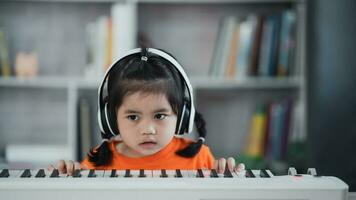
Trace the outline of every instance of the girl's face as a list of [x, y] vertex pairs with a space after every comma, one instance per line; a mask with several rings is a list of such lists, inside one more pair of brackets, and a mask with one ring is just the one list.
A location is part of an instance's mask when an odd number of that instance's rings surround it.
[[150, 94], [138, 92], [125, 96], [122, 103], [117, 112], [117, 123], [123, 142], [119, 144], [118, 152], [130, 157], [140, 157], [150, 155], [156, 153], [169, 144], [173, 137], [176, 127], [177, 117], [164, 94]]

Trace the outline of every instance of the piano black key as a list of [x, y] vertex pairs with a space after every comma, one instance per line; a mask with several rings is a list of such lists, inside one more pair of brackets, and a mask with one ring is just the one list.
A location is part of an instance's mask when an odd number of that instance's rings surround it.
[[130, 169], [126, 169], [125, 172], [124, 178], [125, 177], [132, 177], [132, 175], [130, 173]]
[[260, 177], [263, 178], [270, 178], [270, 175], [268, 173], [265, 169], [261, 169], [260, 172]]
[[214, 169], [212, 169], [210, 175], [211, 178], [218, 178], [219, 177], [217, 171]]
[[119, 176], [116, 174], [116, 170], [114, 169], [112, 170], [111, 171], [110, 177], [113, 178]]
[[10, 176], [9, 171], [8, 169], [3, 169], [0, 174], [0, 178], [6, 178]]
[[93, 178], [96, 177], [95, 170], [94, 169], [90, 169], [88, 176], [89, 178]]
[[199, 178], [204, 178], [204, 175], [202, 169], [198, 169], [197, 172], [196, 177]]
[[77, 178], [81, 177], [81, 173], [79, 172], [82, 172], [78, 169], [74, 170], [74, 171], [72, 175], [72, 177]]
[[137, 176], [141, 178], [146, 177], [145, 172], [144, 174], [144, 169], [140, 169], [139, 172], [139, 176]]
[[59, 173], [58, 169], [54, 169], [51, 174], [50, 176], [51, 178], [55, 178], [59, 177]]
[[176, 172], [175, 177], [178, 178], [182, 178], [183, 177], [181, 172], [180, 169], [176, 169]]
[[255, 176], [252, 171], [251, 169], [246, 169], [245, 177], [250, 178], [255, 178]]
[[45, 173], [44, 169], [40, 169], [35, 176], [37, 178], [44, 178], [46, 176]]
[[165, 169], [161, 169], [161, 173], [160, 177], [163, 178], [167, 178], [168, 176]]
[[228, 168], [229, 167], [225, 167], [224, 176], [226, 178], [233, 178], [233, 176], [231, 172]]
[[23, 173], [22, 173], [20, 177], [23, 178], [27, 178], [31, 177], [31, 174], [30, 169], [25, 169]]

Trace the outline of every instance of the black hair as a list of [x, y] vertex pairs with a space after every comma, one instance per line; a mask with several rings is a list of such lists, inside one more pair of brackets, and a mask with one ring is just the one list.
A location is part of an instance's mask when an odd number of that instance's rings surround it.
[[[107, 86], [108, 94], [105, 100], [108, 104], [108, 118], [111, 124], [117, 124], [117, 110], [121, 105], [125, 96], [137, 92], [164, 94], [172, 108], [173, 112], [177, 115], [177, 119], [180, 119], [186, 91], [185, 83], [183, 78], [175, 67], [167, 60], [158, 55], [149, 53], [146, 48], [142, 48], [141, 52], [127, 56], [115, 64], [111, 70], [107, 82]], [[177, 151], [176, 154], [185, 157], [194, 157], [200, 150], [203, 143], [203, 138], [206, 136], [205, 121], [200, 113], [196, 112], [194, 121], [200, 138], [197, 142], [193, 142], [185, 148]], [[93, 163], [95, 167], [110, 165], [112, 160], [112, 153], [109, 147], [109, 143], [107, 140], [103, 140], [102, 144], [96, 148], [92, 148], [88, 155], [89, 161]], [[110, 139], [114, 135], [101, 133], [103, 139]], [[117, 126], [110, 126], [116, 134], [120, 134]]]

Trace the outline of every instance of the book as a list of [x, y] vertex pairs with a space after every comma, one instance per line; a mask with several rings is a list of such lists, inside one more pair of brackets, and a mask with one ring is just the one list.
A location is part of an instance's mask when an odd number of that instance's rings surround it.
[[265, 133], [267, 118], [266, 108], [265, 105], [259, 105], [254, 113], [251, 121], [250, 130], [248, 137], [247, 145], [245, 150], [245, 154], [251, 157], [262, 157], [264, 156], [264, 152], [265, 146], [264, 148], [265, 142], [264, 144]]
[[0, 73], [2, 77], [9, 77], [11, 74], [11, 72], [9, 60], [9, 51], [8, 47], [7, 38], [6, 34], [4, 30], [0, 29]]
[[296, 13], [290, 10], [287, 10], [282, 13], [281, 31], [280, 34], [279, 56], [277, 70], [277, 76], [285, 76], [290, 75], [292, 66], [293, 64], [293, 60], [295, 44], [295, 34], [296, 18]]
[[218, 77], [224, 77], [224, 76], [229, 60], [230, 51], [234, 33], [236, 25], [236, 21], [235, 17], [229, 17], [224, 17], [221, 22], [219, 28], [218, 34], [215, 45], [214, 49], [214, 53], [212, 59], [210, 68], [209, 73], [211, 76]]
[[123, 3], [114, 3], [111, 8], [111, 16], [101, 16], [96, 20], [87, 24], [86, 29], [86, 54], [87, 54], [85, 74], [86, 77], [93, 77], [95, 78], [102, 77], [112, 62], [120, 57], [129, 50], [137, 47], [137, 15], [137, 5], [133, 2], [127, 2]]
[[280, 14], [278, 13], [270, 16], [272, 24], [272, 37], [271, 46], [270, 57], [268, 65], [268, 76], [276, 76], [277, 74], [277, 63], [279, 55], [279, 51], [280, 35], [280, 22], [281, 24]]
[[256, 18], [256, 29], [254, 33], [254, 39], [252, 43], [251, 56], [250, 65], [250, 69], [249, 73], [251, 76], [255, 76], [258, 75], [259, 56], [261, 43], [262, 33], [263, 23], [264, 17], [259, 15], [257, 15]]
[[270, 105], [268, 117], [268, 138], [265, 138], [266, 144], [266, 151], [265, 156], [271, 160], [284, 160], [286, 155], [287, 149], [287, 145], [289, 144], [290, 130], [290, 124], [292, 109], [292, 101], [288, 99], [272, 102]]
[[220, 56], [221, 58], [220, 54], [222, 47], [223, 34], [225, 27], [224, 22], [226, 21], [220, 19], [219, 24], [217, 29], [217, 33], [214, 45], [214, 47], [211, 59], [210, 64], [208, 75], [214, 77], [215, 75], [216, 77], [218, 73], [217, 70], [218, 70], [217, 67], [219, 62]]
[[264, 77], [276, 76], [277, 64], [278, 53], [279, 35], [279, 31], [280, 27], [279, 23], [279, 16], [277, 14], [273, 15], [267, 16], [263, 25], [262, 36], [259, 58], [258, 75]]
[[266, 106], [266, 125], [264, 137], [264, 157], [268, 157], [270, 146], [269, 141], [271, 129], [272, 113], [272, 104], [270, 101]]
[[236, 66], [236, 78], [241, 79], [243, 79], [249, 76], [251, 56], [251, 52], [253, 43], [254, 40], [257, 23], [257, 16], [254, 14], [252, 14], [248, 16], [246, 20], [241, 22], [240, 24], [239, 41], [238, 51], [239, 53], [237, 57]]
[[225, 20], [226, 29], [224, 34], [223, 36], [222, 45], [220, 62], [218, 64], [217, 68], [219, 69], [218, 72], [217, 77], [224, 77], [226, 69], [228, 66], [230, 58], [231, 52], [231, 46], [233, 42], [234, 33], [236, 30], [236, 18], [234, 17], [226, 17]]
[[112, 28], [112, 44], [113, 42], [112, 51], [113, 59], [115, 60], [122, 56], [125, 52], [134, 48], [137, 47], [137, 3], [133, 2], [122, 2], [120, 3], [114, 3], [111, 8]]
[[281, 104], [278, 102], [273, 102], [271, 105], [271, 116], [269, 128], [269, 132], [268, 147], [267, 157], [271, 160], [280, 160], [280, 152], [281, 146], [280, 142], [281, 136], [281, 120], [283, 112], [283, 108]]
[[236, 62], [238, 54], [239, 36], [240, 28], [239, 24], [239, 20], [237, 19], [235, 24], [235, 28], [233, 34], [230, 46], [230, 49], [228, 63], [226, 67], [225, 73], [225, 77], [229, 79], [231, 79], [235, 78], [236, 74]]
[[112, 59], [112, 45], [109, 43], [112, 43], [112, 27], [111, 19], [107, 16], [101, 16], [93, 22], [88, 23], [86, 27], [86, 58], [87, 56], [86, 63], [86, 68], [85, 77], [93, 77], [95, 78], [102, 77], [107, 69], [111, 63]]
[[289, 143], [289, 139], [291, 131], [291, 125], [290, 127], [291, 121], [291, 116], [293, 112], [292, 107], [293, 109], [293, 103], [291, 99], [286, 99], [282, 102], [285, 108], [284, 112], [285, 110], [283, 121], [282, 133], [281, 144], [281, 157], [283, 160], [286, 156], [288, 148]]

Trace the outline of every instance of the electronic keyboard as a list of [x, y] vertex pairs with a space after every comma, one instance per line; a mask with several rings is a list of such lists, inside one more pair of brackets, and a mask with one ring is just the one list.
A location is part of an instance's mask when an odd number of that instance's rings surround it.
[[76, 199], [95, 200], [100, 199], [105, 200], [118, 199], [122, 200], [131, 199], [155, 199], [184, 200], [189, 199], [196, 200], [200, 199], [211, 200], [223, 199], [236, 200], [272, 200], [276, 199], [281, 200], [347, 200], [348, 189], [348, 185], [338, 178], [330, 176], [319, 176], [314, 168], [308, 169], [307, 174], [298, 174], [294, 168], [289, 168], [288, 175], [278, 176], [274, 175], [270, 170], [252, 170], [248, 169], [238, 173], [227, 170], [223, 173], [219, 174], [216, 170], [206, 170], [202, 169], [194, 170], [142, 170], [75, 170], [71, 176], [64, 174], [60, 174], [57, 169], [50, 171], [42, 169], [26, 169], [22, 170], [0, 169], [0, 199], [12, 199], [12, 200], [33, 198], [50, 200], [55, 199]]

